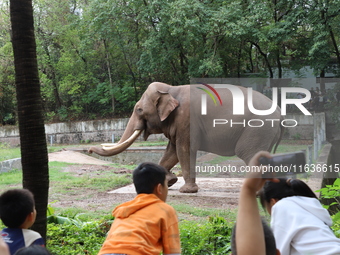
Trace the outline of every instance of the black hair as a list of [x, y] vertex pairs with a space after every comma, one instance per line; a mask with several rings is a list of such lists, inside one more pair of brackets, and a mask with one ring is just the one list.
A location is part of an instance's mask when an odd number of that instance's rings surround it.
[[[262, 223], [264, 234], [265, 241], [265, 245], [266, 255], [276, 255], [276, 244], [275, 239], [273, 233], [271, 229], [265, 221], [266, 220], [262, 219]], [[237, 255], [236, 242], [236, 224], [235, 224], [232, 232], [231, 243], [231, 247], [232, 253], [233, 255]]]
[[269, 203], [272, 198], [279, 200], [283, 198], [294, 196], [301, 196], [313, 198], [318, 198], [315, 194], [306, 183], [301, 180], [297, 179], [278, 178], [280, 182], [274, 183], [276, 182], [267, 181], [264, 186], [259, 193], [261, 203], [263, 208], [265, 208], [265, 203]]
[[149, 194], [153, 193], [155, 187], [159, 184], [164, 185], [165, 180], [167, 172], [165, 168], [157, 164], [149, 162], [144, 162], [146, 163], [142, 163], [134, 170], [133, 175], [133, 181], [137, 194], [139, 194], [144, 193]]
[[33, 194], [29, 190], [25, 189], [14, 189], [3, 192], [0, 197], [0, 217], [4, 225], [10, 228], [17, 228], [21, 226], [25, 221], [28, 215], [34, 211], [35, 203]]
[[45, 247], [38, 245], [33, 245], [31, 246], [25, 247], [18, 250], [16, 252], [14, 255], [51, 255], [51, 254]]

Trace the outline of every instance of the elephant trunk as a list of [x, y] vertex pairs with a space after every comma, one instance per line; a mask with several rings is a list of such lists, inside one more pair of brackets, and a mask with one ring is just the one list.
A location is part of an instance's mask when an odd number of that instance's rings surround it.
[[133, 134], [127, 139], [124, 141], [120, 141], [116, 144], [102, 144], [102, 148], [95, 147], [91, 147], [88, 151], [90, 153], [94, 152], [95, 153], [101, 156], [112, 156], [120, 153], [127, 149], [132, 143], [136, 140], [143, 130], [135, 130]]

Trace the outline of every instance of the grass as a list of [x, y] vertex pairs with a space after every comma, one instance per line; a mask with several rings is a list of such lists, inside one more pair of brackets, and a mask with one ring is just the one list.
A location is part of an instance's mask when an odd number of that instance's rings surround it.
[[3, 161], [10, 159], [18, 158], [21, 157], [20, 152], [20, 148], [18, 147], [14, 147], [10, 148], [10, 146], [4, 143], [0, 143], [0, 162]]
[[2, 173], [0, 175], [0, 189], [1, 191], [5, 190], [9, 188], [21, 188], [22, 180], [22, 171], [20, 170], [13, 170], [8, 172]]
[[131, 178], [126, 177], [129, 175], [125, 175], [123, 176], [101, 177], [93, 178], [89, 176], [85, 176], [80, 178], [78, 177], [74, 179], [70, 179], [66, 184], [64, 183], [61, 185], [63, 189], [70, 190], [76, 193], [75, 189], [85, 187], [88, 189], [97, 190], [95, 191], [103, 192], [107, 191], [111, 189], [115, 189], [126, 185], [131, 183]]
[[289, 141], [290, 142], [282, 141], [284, 142], [280, 143], [277, 149], [276, 153], [285, 153], [297, 151], [306, 150], [307, 146], [308, 145], [296, 144], [292, 143]]
[[138, 147], [149, 146], [166, 146], [168, 143], [168, 141], [145, 141], [141, 142], [137, 142], [131, 145], [134, 146]]
[[[131, 183], [131, 174], [117, 174], [110, 170], [108, 171], [103, 170], [99, 173], [94, 172], [90, 172], [79, 175], [75, 175], [74, 173], [66, 172], [61, 170], [68, 166], [76, 165], [76, 164], [57, 162], [49, 162], [50, 174], [50, 179], [53, 184], [55, 191], [59, 193], [64, 193], [77, 192], [78, 188], [86, 187], [88, 189], [100, 192], [103, 192], [121, 187]], [[122, 165], [114, 164], [121, 168], [127, 168], [126, 166]], [[107, 164], [110, 166], [113, 164]]]
[[[297, 141], [296, 140], [294, 145], [290, 140], [287, 141], [282, 141], [279, 145], [276, 151], [276, 154], [292, 152], [297, 151], [306, 150], [307, 145], [302, 145], [297, 143]], [[206, 162], [207, 163], [213, 165], [219, 164], [227, 160], [235, 160], [239, 158], [236, 156], [226, 157], [228, 156], [217, 156], [211, 160]]]
[[237, 209], [223, 210], [225, 209], [206, 208], [195, 207], [186, 204], [170, 203], [175, 209], [179, 215], [180, 220], [181, 219], [185, 219], [187, 220], [191, 218], [197, 219], [198, 218], [203, 218], [204, 220], [208, 217], [219, 216], [224, 218], [228, 221], [232, 222], [236, 220]]

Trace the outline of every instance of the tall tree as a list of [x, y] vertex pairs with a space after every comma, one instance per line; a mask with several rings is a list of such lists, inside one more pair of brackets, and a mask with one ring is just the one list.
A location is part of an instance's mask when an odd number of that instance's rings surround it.
[[10, 0], [10, 14], [12, 29], [12, 40], [14, 56], [15, 74], [15, 78], [18, 106], [18, 114], [21, 150], [21, 154], [23, 177], [23, 187], [29, 189], [34, 195], [36, 203], [37, 217], [36, 222], [32, 228], [37, 231], [44, 237], [46, 237], [46, 212], [48, 200], [49, 176], [47, 147], [45, 135], [42, 105], [39, 78], [37, 65], [36, 48], [34, 29], [32, 0]]

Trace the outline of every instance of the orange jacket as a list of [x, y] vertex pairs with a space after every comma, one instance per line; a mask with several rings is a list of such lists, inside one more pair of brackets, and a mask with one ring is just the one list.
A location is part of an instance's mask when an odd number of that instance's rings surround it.
[[155, 194], [139, 194], [132, 200], [116, 207], [112, 213], [115, 218], [107, 237], [98, 255], [114, 253], [120, 253], [132, 255], [152, 254], [159, 255], [162, 250], [164, 254], [181, 254], [180, 241], [177, 216], [175, 211], [172, 207], [161, 200]]

